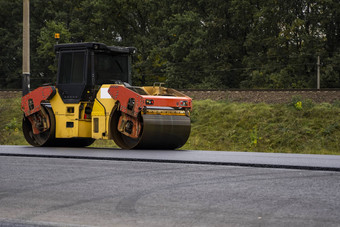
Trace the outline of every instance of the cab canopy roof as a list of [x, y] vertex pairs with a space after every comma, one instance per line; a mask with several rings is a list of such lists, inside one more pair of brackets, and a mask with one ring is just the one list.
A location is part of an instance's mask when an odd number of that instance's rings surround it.
[[136, 48], [132, 47], [126, 47], [112, 46], [108, 46], [102, 43], [88, 42], [84, 43], [71, 43], [59, 44], [55, 45], [54, 50], [55, 48], [55, 52], [63, 51], [64, 50], [68, 51], [75, 50], [89, 49], [96, 50], [100, 50], [109, 51], [117, 53], [127, 54], [131, 54], [135, 52]]

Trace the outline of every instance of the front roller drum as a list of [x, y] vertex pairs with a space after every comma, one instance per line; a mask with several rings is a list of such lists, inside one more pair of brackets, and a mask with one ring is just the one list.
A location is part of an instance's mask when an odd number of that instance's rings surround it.
[[139, 116], [137, 120], [141, 121], [142, 129], [139, 138], [132, 138], [121, 133], [117, 128], [118, 123], [121, 112], [116, 110], [113, 115], [111, 123], [111, 127], [112, 135], [114, 140], [117, 145], [124, 149], [170, 149], [168, 150], [175, 149], [182, 147], [185, 144], [189, 137], [191, 128], [190, 118], [186, 116], [174, 115], [167, 115], [147, 114]]

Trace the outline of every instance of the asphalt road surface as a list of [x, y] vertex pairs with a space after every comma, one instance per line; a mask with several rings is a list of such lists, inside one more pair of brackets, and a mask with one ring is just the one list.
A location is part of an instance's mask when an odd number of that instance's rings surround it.
[[149, 162], [61, 158], [0, 156], [0, 226], [125, 226], [340, 226], [340, 171], [317, 171], [292, 169], [244, 167], [221, 165]]

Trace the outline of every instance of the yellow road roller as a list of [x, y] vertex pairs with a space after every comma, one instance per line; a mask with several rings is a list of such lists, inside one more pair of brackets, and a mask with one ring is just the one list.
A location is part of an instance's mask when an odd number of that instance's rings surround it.
[[175, 89], [167, 88], [161, 83], [156, 83], [152, 86], [137, 87], [131, 85], [131, 59], [136, 48], [127, 47], [108, 46], [104, 44], [91, 42], [92, 43], [80, 43], [60, 44], [54, 45], [58, 61], [57, 79], [55, 86], [48, 84], [22, 95], [21, 109], [24, 113], [22, 125], [23, 133], [27, 142], [33, 146], [49, 146], [78, 147], [89, 146], [97, 139], [113, 139], [116, 144], [123, 149], [177, 149], [185, 144], [190, 134], [190, 113], [192, 109], [192, 99]]

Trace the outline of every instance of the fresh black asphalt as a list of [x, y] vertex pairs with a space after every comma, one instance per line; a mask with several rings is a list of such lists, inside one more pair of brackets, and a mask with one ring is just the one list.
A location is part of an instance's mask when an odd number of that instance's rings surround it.
[[303, 154], [271, 153], [247, 152], [215, 151], [185, 150], [127, 150], [104, 148], [45, 148], [26, 146], [0, 146], [0, 156], [13, 156], [36, 157], [62, 158], [85, 159], [110, 160], [140, 161], [151, 162], [180, 163], [222, 165], [279, 168], [317, 170], [340, 171], [340, 155], [325, 155]]

